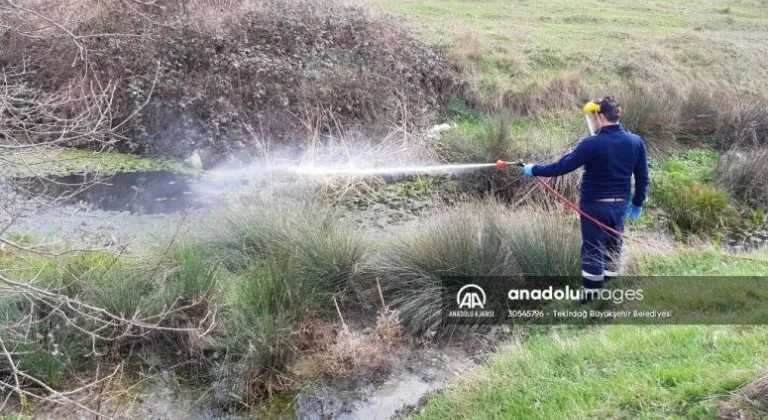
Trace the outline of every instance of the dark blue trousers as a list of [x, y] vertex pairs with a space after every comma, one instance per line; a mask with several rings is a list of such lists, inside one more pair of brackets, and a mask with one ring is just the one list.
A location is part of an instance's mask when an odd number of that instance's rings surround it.
[[[582, 274], [585, 288], [599, 288], [604, 286], [605, 277], [611, 277], [616, 275], [619, 269], [619, 260], [622, 247], [622, 239], [604, 230], [593, 222], [582, 216], [581, 218], [582, 250], [581, 248]], [[623, 232], [627, 205], [626, 201], [612, 203], [595, 201], [589, 202], [582, 201], [579, 206], [583, 211], [616, 231]]]

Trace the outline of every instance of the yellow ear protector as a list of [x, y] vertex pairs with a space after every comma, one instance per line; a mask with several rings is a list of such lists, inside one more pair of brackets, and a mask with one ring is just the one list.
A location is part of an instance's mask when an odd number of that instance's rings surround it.
[[583, 110], [584, 114], [599, 113], [600, 111], [600, 104], [596, 101], [591, 101], [584, 105]]

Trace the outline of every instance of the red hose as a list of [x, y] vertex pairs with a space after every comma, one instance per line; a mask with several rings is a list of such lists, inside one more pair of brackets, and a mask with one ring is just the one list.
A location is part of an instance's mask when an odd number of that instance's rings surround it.
[[582, 216], [596, 224], [599, 227], [605, 231], [617, 237], [635, 241], [635, 242], [640, 242], [628, 237], [622, 232], [620, 232], [606, 225], [582, 210], [575, 204], [559, 193], [554, 188], [538, 177], [534, 177], [535, 182], [536, 181], [567, 206]]

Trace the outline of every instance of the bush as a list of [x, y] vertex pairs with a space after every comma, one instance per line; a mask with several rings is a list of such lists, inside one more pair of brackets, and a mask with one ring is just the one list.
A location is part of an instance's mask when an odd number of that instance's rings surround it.
[[700, 233], [714, 230], [723, 227], [736, 219], [736, 209], [731, 205], [729, 196], [725, 191], [711, 184], [719, 158], [715, 151], [710, 149], [691, 149], [676, 154], [674, 159], [665, 162], [651, 171], [652, 181], [650, 191], [651, 202], [661, 206], [666, 213], [673, 228], [683, 233]]
[[529, 213], [504, 214], [505, 210], [499, 206], [484, 205], [459, 208], [434, 221], [413, 234], [386, 245], [379, 257], [370, 263], [369, 271], [380, 279], [386, 300], [399, 314], [405, 331], [411, 334], [419, 334], [429, 331], [442, 334], [450, 333], [451, 329], [446, 327], [445, 292], [465, 285], [465, 276], [502, 276], [577, 275], [580, 271], [580, 241], [575, 225], [550, 216], [540, 216]]
[[676, 136], [678, 132], [680, 122], [678, 112], [679, 103], [677, 97], [672, 93], [662, 93], [655, 91], [651, 92], [647, 89], [637, 87], [631, 90], [621, 93], [618, 97], [622, 110], [621, 122], [626, 129], [637, 134], [643, 138], [649, 154], [657, 158], [664, 158], [679, 148]]
[[[510, 129], [511, 117], [499, 116], [491, 119], [472, 123], [480, 128], [467, 134], [450, 135], [440, 144], [439, 156], [448, 162], [465, 163], [494, 162], [500, 159], [520, 159], [527, 162], [543, 162], [560, 156], [561, 146], [553, 147], [552, 139], [546, 139], [516, 138], [512, 136]], [[490, 196], [501, 201], [514, 202], [523, 199], [548, 207], [555, 201], [550, 194], [536, 187], [536, 184], [523, 178], [519, 168], [513, 166], [503, 170], [491, 168], [470, 171], [456, 175], [466, 190], [481, 196]], [[577, 172], [561, 177], [557, 177], [550, 181], [560, 193], [573, 200], [577, 200], [579, 190], [578, 185], [579, 178]]]
[[214, 372], [214, 388], [224, 403], [233, 394], [244, 401], [252, 402], [292, 386], [288, 371], [297, 353], [297, 339], [293, 334], [302, 322], [327, 314], [334, 310], [333, 297], [341, 297], [357, 276], [357, 266], [361, 262], [365, 249], [360, 237], [345, 228], [335, 213], [326, 208], [287, 204], [283, 206], [267, 207], [239, 206], [232, 209], [226, 220], [225, 228], [215, 246], [223, 253], [219, 256], [238, 276], [233, 283], [233, 291], [222, 320], [224, 333], [222, 342], [226, 355], [226, 364]]
[[736, 216], [727, 193], [713, 185], [695, 182], [691, 184], [682, 182], [668, 182], [654, 187], [658, 192], [655, 196], [659, 203], [664, 209], [673, 227], [687, 233], [700, 233], [714, 230], [725, 226]]
[[[88, 52], [88, 71], [103, 84], [112, 81], [117, 83], [111, 117], [115, 126], [147, 105], [122, 126], [114, 144], [126, 150], [184, 156], [199, 148], [207, 164], [255, 146], [252, 131], [262, 138], [277, 138], [291, 143], [340, 126], [421, 124], [433, 119], [459, 88], [453, 64], [444, 58], [442, 53], [419, 42], [394, 18], [378, 15], [360, 7], [319, 0], [278, 0], [265, 2], [241, 2], [221, 8], [203, 4], [189, 8], [130, 5], [120, 1], [108, 1], [83, 13], [81, 23], [73, 29]], [[70, 38], [49, 30], [44, 37], [29, 38], [18, 36], [0, 55], [0, 67], [29, 59], [29, 83], [49, 94], [65, 90], [81, 75], [71, 64], [78, 50]], [[131, 34], [118, 38], [93, 34]]]
[[[205, 319], [211, 322], [209, 310], [216, 302], [211, 293], [216, 287], [218, 269], [215, 263], [201, 259], [199, 250], [192, 247], [179, 247], [168, 255], [154, 256], [142, 262], [123, 259], [116, 255], [94, 252], [76, 253], [55, 259], [27, 253], [14, 254], [3, 263], [12, 279], [48, 292], [45, 299], [10, 289], [0, 299], [0, 336], [7, 345], [14, 347], [15, 364], [24, 372], [55, 388], [68, 382], [74, 372], [85, 381], [81, 369], [91, 363], [109, 362], [108, 357], [126, 357], [137, 348], [146, 348], [177, 361], [202, 349], [203, 345], [199, 336], [190, 331], [173, 331], [199, 328]], [[4, 357], [0, 364], [0, 375], [8, 374], [10, 367]], [[159, 322], [160, 329], [138, 327], [143, 323], [147, 325]], [[136, 322], [122, 322], [110, 316], [107, 312]], [[26, 380], [24, 385], [36, 388], [39, 384]], [[68, 299], [67, 304], [55, 305], [63, 299]]]
[[717, 182], [727, 190], [731, 195], [742, 203], [753, 208], [768, 208], [768, 171], [766, 171], [766, 161], [768, 161], [768, 148], [761, 148], [752, 150], [732, 151], [722, 155], [716, 171], [717, 175]]
[[768, 146], [768, 105], [768, 98], [761, 95], [745, 95], [738, 92], [722, 92], [719, 104], [722, 109], [718, 127], [718, 144], [721, 150], [737, 149], [760, 148]]
[[[315, 287], [318, 292], [336, 293], [344, 289], [355, 274], [356, 267], [363, 257], [364, 245], [360, 236], [348, 229], [340, 221], [337, 213], [331, 209], [314, 205], [286, 204], [269, 207], [256, 207], [247, 204], [233, 208], [227, 217], [227, 227], [219, 241], [219, 246], [228, 254], [223, 257], [226, 264], [234, 269], [251, 267], [253, 263], [264, 261], [287, 261], [296, 274], [302, 277]], [[318, 294], [319, 299], [328, 294]]]

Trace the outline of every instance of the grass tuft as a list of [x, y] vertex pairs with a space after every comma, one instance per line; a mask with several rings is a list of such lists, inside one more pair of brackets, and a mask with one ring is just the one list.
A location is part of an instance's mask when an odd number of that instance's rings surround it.
[[575, 225], [560, 220], [555, 216], [524, 213], [506, 214], [505, 208], [495, 205], [467, 205], [454, 210], [433, 221], [421, 230], [385, 246], [380, 256], [372, 261], [369, 270], [381, 280], [384, 293], [389, 303], [401, 318], [406, 333], [419, 334], [429, 331], [437, 333], [449, 333], [450, 329], [445, 326], [445, 295], [448, 290], [456, 289], [466, 283], [466, 276], [498, 276], [577, 275], [580, 269], [580, 240]]
[[271, 207], [242, 206], [233, 208], [228, 216], [221, 236], [217, 238], [218, 258], [236, 274], [223, 322], [226, 333], [223, 342], [226, 363], [214, 372], [216, 388], [226, 402], [233, 394], [238, 399], [249, 403], [291, 388], [295, 383], [289, 372], [302, 344], [295, 333], [307, 321], [329, 315], [334, 309], [333, 298], [342, 296], [352, 284], [365, 251], [364, 243], [357, 234], [345, 228], [334, 211], [316, 206], [285, 206]]
[[745, 205], [755, 208], [768, 208], [768, 173], [765, 168], [768, 160], [768, 148], [746, 150], [733, 150], [721, 156], [717, 169], [717, 182], [735, 198]]
[[765, 111], [768, 107], [768, 98], [760, 96], [743, 94], [736, 91], [722, 93], [723, 109], [718, 128], [719, 147], [723, 150], [758, 148], [768, 146], [768, 115]]
[[636, 88], [620, 95], [619, 99], [622, 109], [621, 122], [626, 128], [642, 137], [649, 153], [656, 158], [662, 158], [668, 156], [679, 147], [676, 137], [679, 121], [677, 113], [677, 99], [669, 94], [663, 95], [643, 89]]
[[436, 332], [444, 327], [444, 293], [450, 287], [463, 284], [459, 276], [500, 276], [517, 274], [520, 270], [504, 245], [503, 230], [489, 207], [472, 206], [445, 215], [411, 234], [387, 245], [380, 256], [371, 263], [370, 271], [380, 279], [384, 295], [391, 307], [399, 312], [406, 333], [419, 334], [429, 331]]

